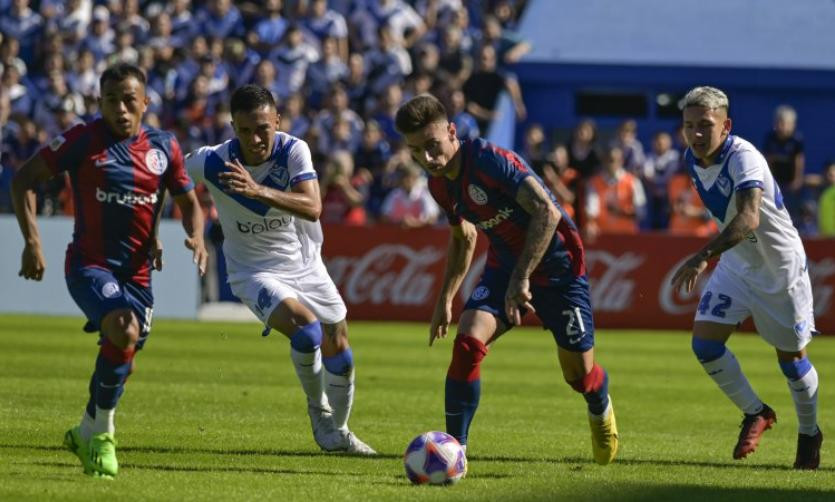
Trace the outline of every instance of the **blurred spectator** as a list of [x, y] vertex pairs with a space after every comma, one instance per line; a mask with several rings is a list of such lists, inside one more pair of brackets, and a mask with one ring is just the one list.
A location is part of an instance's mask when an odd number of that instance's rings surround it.
[[275, 99], [279, 103], [290, 94], [290, 90], [278, 80], [275, 65], [269, 60], [265, 59], [260, 61], [256, 67], [254, 82], [255, 83], [270, 90], [273, 94]]
[[103, 60], [113, 52], [115, 48], [115, 33], [110, 26], [110, 14], [107, 8], [102, 5], [98, 5], [93, 9], [92, 18], [92, 31], [82, 40], [81, 47], [90, 50], [94, 55], [97, 62]]
[[818, 232], [821, 237], [835, 237], [835, 162], [829, 162], [824, 171], [826, 188], [824, 188], [817, 205], [818, 213]]
[[624, 121], [618, 126], [615, 138], [612, 141], [612, 145], [618, 148], [623, 152], [624, 158], [624, 168], [633, 175], [640, 176], [645, 164], [645, 158], [643, 144], [637, 139], [637, 124], [635, 120], [629, 119]]
[[305, 102], [300, 93], [296, 93], [287, 98], [282, 108], [281, 117], [281, 130], [300, 138], [305, 137], [311, 125], [309, 118], [304, 113]]
[[160, 48], [168, 46], [173, 47], [183, 47], [188, 41], [181, 35], [175, 35], [173, 31], [173, 26], [171, 17], [167, 11], [160, 11], [152, 20], [147, 45], [153, 48]]
[[21, 76], [26, 76], [28, 69], [26, 63], [19, 57], [20, 45], [18, 40], [14, 38], [6, 37], [0, 43], [0, 73], [4, 67], [12, 65], [16, 66]]
[[569, 148], [569, 163], [573, 168], [577, 169], [583, 179], [587, 179], [595, 174], [600, 165], [600, 161], [598, 156], [596, 147], [597, 131], [594, 121], [590, 119], [582, 119], [572, 132], [571, 141]]
[[257, 52], [249, 47], [240, 39], [230, 39], [225, 42], [224, 59], [227, 73], [230, 77], [235, 88], [242, 86], [252, 81], [255, 73], [256, 68], [261, 59]]
[[480, 131], [477, 120], [471, 114], [466, 111], [466, 98], [462, 90], [457, 89], [452, 91], [448, 108], [450, 110], [451, 122], [455, 123], [457, 137], [460, 139], [474, 139], [480, 136]]
[[10, 9], [0, 17], [0, 31], [8, 38], [12, 38], [18, 41], [20, 46], [20, 57], [25, 61], [32, 61], [35, 55], [35, 46], [37, 41], [43, 30], [44, 24], [43, 18], [36, 12], [30, 8], [30, 4], [29, 0], [13, 0]]
[[337, 42], [335, 38], [331, 37], [325, 37], [322, 42], [322, 55], [320, 59], [309, 66], [307, 73], [307, 83], [306, 88], [310, 94], [310, 100], [314, 106], [320, 106], [323, 98], [332, 84], [345, 79], [348, 75], [348, 67], [338, 53]]
[[497, 70], [496, 52], [491, 45], [481, 46], [479, 53], [479, 63], [478, 68], [465, 83], [463, 89], [468, 101], [468, 110], [476, 119], [481, 130], [486, 132], [490, 122], [495, 116], [495, 108], [501, 91], [506, 90], [509, 94], [513, 102], [517, 120], [523, 120], [526, 116], [526, 110], [522, 100], [521, 91], [515, 78], [507, 76]]
[[495, 50], [500, 66], [510, 65], [516, 63], [526, 54], [531, 51], [531, 45], [516, 33], [502, 27], [499, 21], [496, 17], [488, 15], [484, 18], [481, 45], [491, 45]]
[[639, 179], [623, 168], [623, 152], [615, 146], [609, 146], [605, 151], [603, 157], [603, 168], [599, 174], [592, 176], [588, 183], [585, 206], [585, 233], [592, 242], [600, 233], [637, 233], [646, 202], [645, 194]]
[[170, 16], [172, 24], [172, 37], [176, 37], [185, 42], [190, 41], [197, 32], [199, 28], [198, 24], [195, 20], [192, 11], [191, 0], [174, 0], [168, 3], [168, 12]]
[[364, 206], [367, 195], [367, 188], [369, 181], [365, 175], [355, 175], [353, 160], [349, 152], [337, 151], [331, 154], [324, 171], [324, 175], [320, 183], [322, 200], [322, 209], [320, 220], [324, 223], [340, 223], [350, 225], [364, 225], [367, 219]]
[[444, 29], [438, 66], [438, 78], [444, 80], [453, 88], [458, 88], [462, 87], [472, 73], [473, 65], [472, 59], [463, 48], [461, 44], [462, 35], [461, 29], [456, 26], [450, 26]]
[[247, 40], [250, 46], [254, 47], [257, 51], [264, 55], [268, 54], [272, 47], [276, 46], [281, 40], [290, 24], [282, 14], [283, 4], [283, 0], [266, 0], [263, 9], [266, 13], [266, 16], [261, 18], [255, 25], [253, 30], [247, 34]]
[[32, 112], [34, 105], [34, 99], [33, 94], [28, 87], [21, 82], [21, 77], [20, 70], [14, 65], [9, 65], [4, 68], [2, 79], [0, 83], [3, 89], [7, 91], [9, 96], [11, 111], [14, 114], [20, 114], [28, 117]]
[[132, 64], [137, 64], [139, 57], [139, 53], [135, 46], [134, 32], [126, 28], [116, 32], [115, 47], [114, 51], [107, 56], [105, 60], [108, 66], [120, 62], [124, 62]]
[[704, 205], [692, 181], [689, 171], [685, 169], [677, 172], [670, 178], [667, 188], [667, 203], [671, 209], [669, 220], [669, 232], [676, 235], [692, 235], [702, 237], [710, 236], [716, 233], [718, 229]]
[[222, 39], [232, 37], [236, 37], [240, 38], [244, 36], [244, 28], [243, 19], [240, 12], [237, 7], [232, 4], [231, 0], [209, 0], [206, 6], [199, 9], [196, 14], [196, 21], [199, 27], [199, 32], [207, 36]]
[[[116, 19], [114, 24], [120, 32], [126, 30], [131, 31], [134, 41], [143, 43], [147, 39], [150, 29], [150, 24], [140, 12], [139, 0], [110, 0], [111, 7], [110, 11], [116, 13]], [[114, 10], [111, 4], [117, 4], [121, 5], [121, 10]]]
[[343, 63], [347, 62], [349, 54], [348, 33], [347, 23], [343, 15], [336, 11], [328, 8], [328, 0], [311, 0], [308, 10], [307, 16], [303, 20], [304, 27], [317, 38], [320, 44], [324, 44], [325, 40], [329, 38], [334, 40], [335, 48], [335, 54], [341, 59]]
[[358, 53], [353, 53], [349, 56], [348, 65], [348, 75], [344, 78], [342, 82], [346, 89], [349, 98], [350, 108], [364, 115], [367, 111], [366, 105], [369, 97], [369, 89], [366, 76], [366, 66], [364, 57]]
[[543, 167], [547, 159], [548, 153], [548, 146], [546, 142], [545, 133], [541, 124], [535, 123], [527, 127], [524, 136], [524, 140], [522, 150], [522, 156], [526, 162], [530, 165], [537, 174], [541, 176], [543, 171]]
[[358, 173], [367, 171], [371, 179], [366, 207], [371, 216], [375, 217], [379, 216], [383, 200], [392, 187], [392, 181], [386, 178], [391, 175], [385, 170], [392, 154], [390, 145], [385, 139], [379, 125], [375, 120], [371, 119], [366, 122], [362, 136], [362, 140], [354, 155], [354, 162]]
[[394, 41], [388, 28], [382, 26], [379, 30], [379, 44], [376, 49], [372, 50], [366, 54], [368, 84], [372, 95], [380, 94], [385, 88], [393, 83], [400, 83], [404, 77], [412, 72], [412, 65], [411, 58], [406, 50]]
[[426, 181], [423, 176], [421, 168], [412, 162], [400, 165], [396, 170], [398, 178], [398, 185], [388, 194], [383, 202], [381, 210], [381, 217], [383, 221], [400, 225], [405, 228], [418, 228], [434, 224], [437, 220], [440, 210], [429, 191]]
[[762, 153], [766, 158], [773, 175], [782, 192], [785, 204], [796, 223], [799, 214], [801, 199], [801, 192], [803, 187], [805, 162], [804, 143], [802, 136], [796, 129], [797, 116], [795, 110], [787, 105], [781, 105], [776, 108], [774, 115], [774, 129], [766, 136]]
[[[336, 143], [343, 143], [343, 149], [347, 149], [353, 152], [359, 144], [363, 129], [363, 121], [358, 114], [349, 108], [347, 94], [341, 84], [334, 84], [329, 93], [327, 103], [327, 108], [319, 112], [315, 118], [314, 125], [319, 131], [320, 135], [319, 149], [323, 152], [332, 151], [332, 145]], [[334, 132], [339, 132], [340, 138], [334, 138]], [[341, 123], [338, 129], [337, 123]]]
[[95, 59], [93, 54], [89, 49], [85, 49], [80, 52], [75, 64], [75, 66], [69, 77], [73, 90], [84, 96], [98, 96], [99, 92], [99, 73], [96, 68]]
[[547, 187], [551, 190], [566, 213], [571, 218], [579, 225], [575, 208], [581, 186], [581, 180], [578, 171], [570, 167], [568, 150], [564, 144], [556, 144], [544, 164], [541, 176]]
[[667, 132], [659, 131], [653, 136], [652, 150], [647, 156], [643, 168], [640, 173], [648, 195], [648, 224], [644, 227], [654, 229], [662, 229], [667, 228], [670, 211], [668, 188], [670, 185], [670, 181], [679, 169], [681, 156], [679, 152], [672, 148], [672, 138]]
[[379, 103], [376, 111], [371, 117], [379, 123], [381, 128], [390, 144], [398, 145], [402, 139], [395, 129], [395, 117], [397, 110], [403, 101], [403, 91], [400, 85], [396, 83], [391, 83], [385, 90], [382, 99]]
[[318, 50], [304, 40], [304, 36], [298, 26], [290, 26], [286, 31], [283, 43], [270, 52], [268, 59], [276, 65], [278, 82], [281, 87], [288, 89], [289, 93], [299, 92], [305, 82], [308, 66], [319, 58]]
[[355, 9], [351, 17], [351, 23], [355, 28], [354, 41], [358, 43], [358, 47], [367, 48], [376, 44], [372, 37], [375, 33], [379, 35], [379, 29], [384, 28], [390, 30], [394, 43], [402, 47], [409, 48], [422, 37], [427, 29], [423, 21], [414, 9], [402, 0], [374, 0], [366, 2], [365, 9], [361, 6]]

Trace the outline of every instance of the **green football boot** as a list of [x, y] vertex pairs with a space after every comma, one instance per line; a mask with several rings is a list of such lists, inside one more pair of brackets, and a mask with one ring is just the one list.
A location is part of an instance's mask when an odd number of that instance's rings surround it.
[[75, 455], [81, 462], [85, 474], [90, 475], [92, 474], [92, 470], [89, 458], [89, 447], [88, 443], [84, 441], [80, 434], [80, 427], [76, 426], [68, 430], [64, 435], [63, 446]]
[[113, 435], [109, 433], [101, 433], [92, 437], [89, 443], [89, 460], [93, 476], [108, 479], [115, 477], [118, 471], [118, 462], [116, 456], [116, 441]]

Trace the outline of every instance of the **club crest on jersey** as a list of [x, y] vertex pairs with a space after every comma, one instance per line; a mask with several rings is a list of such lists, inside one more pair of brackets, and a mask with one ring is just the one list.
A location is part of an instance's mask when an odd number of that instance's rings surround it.
[[484, 286], [480, 286], [474, 290], [471, 296], [472, 299], [478, 301], [482, 300], [488, 297], [490, 293], [489, 287]]
[[721, 193], [726, 197], [730, 194], [731, 190], [731, 181], [727, 176], [720, 175], [716, 181], [716, 185]]
[[151, 172], [157, 175], [162, 175], [168, 167], [168, 160], [164, 152], [158, 149], [150, 149], [145, 156], [145, 164]]
[[106, 298], [113, 298], [119, 294], [119, 287], [117, 283], [113, 282], [108, 282], [102, 286], [102, 290], [101, 291], [102, 295]]
[[268, 177], [277, 187], [281, 189], [285, 189], [289, 182], [289, 173], [288, 169], [284, 166], [276, 166], [269, 171]]
[[485, 191], [480, 187], [473, 184], [469, 184], [467, 189], [469, 197], [478, 205], [486, 205], [488, 201], [488, 197]]

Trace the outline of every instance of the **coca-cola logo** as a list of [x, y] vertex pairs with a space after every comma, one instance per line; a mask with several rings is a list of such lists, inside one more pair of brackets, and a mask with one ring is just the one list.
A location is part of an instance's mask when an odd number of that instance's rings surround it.
[[427, 270], [447, 254], [441, 249], [429, 246], [421, 249], [414, 249], [406, 245], [394, 244], [382, 244], [369, 250], [363, 255], [355, 257], [337, 256], [327, 259], [326, 266], [330, 275], [348, 303], [357, 305], [362, 303], [381, 304], [386, 303], [399, 306], [418, 306], [431, 304], [435, 281], [435, 274]]
[[586, 264], [591, 285], [592, 304], [595, 311], [608, 311], [619, 312], [629, 309], [635, 297], [635, 281], [628, 277], [629, 273], [637, 269], [644, 261], [644, 256], [631, 252], [627, 252], [620, 255], [601, 250], [591, 250], [586, 252]]
[[712, 273], [712, 269], [701, 274], [697, 279], [695, 287], [689, 293], [673, 288], [671, 281], [676, 272], [692, 255], [686, 255], [673, 265], [665, 275], [660, 286], [659, 293], [659, 303], [663, 312], [673, 315], [690, 314], [694, 314], [696, 310], [704, 285]]

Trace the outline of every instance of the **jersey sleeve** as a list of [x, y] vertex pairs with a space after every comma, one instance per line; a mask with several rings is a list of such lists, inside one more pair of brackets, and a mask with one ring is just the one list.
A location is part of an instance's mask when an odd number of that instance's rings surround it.
[[317, 174], [313, 166], [310, 149], [306, 142], [301, 140], [297, 140], [290, 148], [288, 155], [288, 166], [290, 182], [291, 187], [303, 181], [312, 180], [317, 179]]
[[205, 182], [205, 163], [208, 156], [213, 150], [210, 146], [204, 146], [187, 154], [184, 160], [187, 173], [195, 183]]
[[514, 152], [493, 146], [482, 152], [477, 161], [480, 174], [487, 179], [491, 188], [509, 193], [514, 199], [525, 178], [531, 175], [531, 168]]
[[172, 195], [180, 195], [194, 189], [194, 184], [186, 171], [182, 151], [178, 142], [172, 135], [170, 139], [169, 162], [169, 167], [164, 174], [163, 183]]
[[90, 137], [87, 124], [79, 124], [56, 136], [47, 144], [40, 149], [39, 154], [46, 163], [49, 169], [54, 175], [66, 171], [72, 171], [79, 168], [84, 161], [84, 156], [86, 152]]
[[735, 191], [745, 190], [751, 188], [764, 188], [765, 175], [765, 171], [768, 167], [764, 157], [754, 150], [748, 149], [744, 149], [735, 153], [729, 160], [728, 172], [734, 184]]

